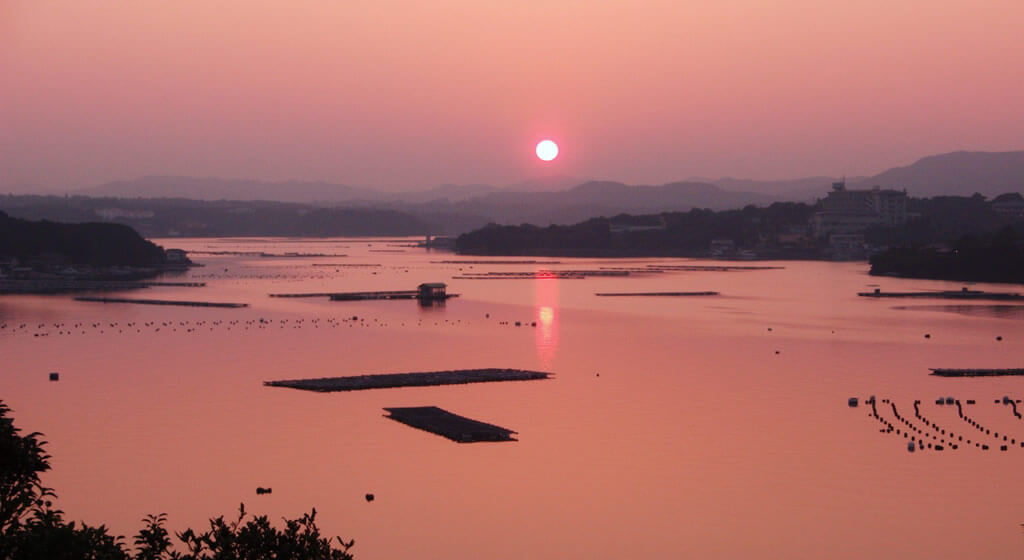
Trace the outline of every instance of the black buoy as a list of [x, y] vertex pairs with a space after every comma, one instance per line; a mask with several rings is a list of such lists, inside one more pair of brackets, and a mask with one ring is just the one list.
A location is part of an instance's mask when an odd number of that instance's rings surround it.
[[59, 372], [53, 372], [49, 373], [49, 380], [52, 381], [59, 381]]
[[931, 335], [928, 333], [927, 332], [924, 336], [924, 338], [929, 339]]
[[996, 339], [998, 341], [1002, 341], [1002, 336], [997, 336]]
[[374, 501], [375, 497], [374, 494], [370, 493], [366, 493], [368, 494], [365, 494], [365, 499], [367, 502], [371, 502]]
[[257, 495], [269, 494], [272, 493], [272, 488], [269, 488], [257, 487], [256, 492]]

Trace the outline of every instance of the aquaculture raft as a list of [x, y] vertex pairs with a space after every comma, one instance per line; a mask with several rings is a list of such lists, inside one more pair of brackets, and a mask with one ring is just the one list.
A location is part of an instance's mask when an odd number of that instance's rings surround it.
[[456, 442], [465, 443], [488, 441], [492, 442], [505, 441], [518, 441], [511, 436], [517, 432], [502, 427], [474, 420], [455, 414], [434, 406], [424, 407], [384, 408], [389, 413], [386, 417], [415, 428], [437, 434]]
[[350, 391], [389, 388], [462, 384], [485, 382], [535, 380], [549, 378], [549, 373], [524, 370], [490, 368], [482, 369], [408, 373], [376, 374], [341, 377], [292, 380], [265, 381], [263, 385], [321, 392]]
[[332, 301], [382, 300], [403, 299], [407, 300], [416, 299], [425, 299], [440, 300], [454, 297], [458, 297], [458, 294], [445, 294], [438, 296], [423, 297], [420, 291], [414, 290], [404, 290], [400, 291], [353, 292], [341, 293], [334, 293], [328, 294]]
[[995, 292], [988, 292], [964, 288], [960, 291], [952, 290], [948, 291], [904, 292], [883, 292], [877, 288], [872, 292], [860, 292], [856, 295], [861, 297], [884, 298], [931, 298], [965, 300], [987, 300], [1010, 301], [1024, 301], [1024, 296], [1017, 293]]
[[929, 368], [932, 372], [931, 375], [946, 377], [976, 377], [999, 376], [1024, 376], [1024, 368], [976, 368], [964, 369], [942, 368]]
[[595, 293], [595, 296], [610, 297], [643, 296], [681, 297], [684, 296], [715, 296], [720, 294], [714, 291], [700, 291], [698, 292], [634, 292], [612, 293]]
[[107, 303], [124, 303], [154, 305], [169, 305], [180, 306], [203, 307], [230, 308], [243, 308], [249, 305], [245, 303], [233, 303], [190, 301], [167, 300], [145, 299], [113, 298], [86, 296], [73, 298], [77, 301]]

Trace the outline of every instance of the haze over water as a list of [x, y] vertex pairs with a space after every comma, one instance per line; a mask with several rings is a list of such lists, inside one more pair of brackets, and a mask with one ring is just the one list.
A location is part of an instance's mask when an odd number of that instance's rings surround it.
[[[1020, 367], [1024, 358], [1022, 306], [945, 306], [941, 300], [872, 300], [855, 296], [857, 291], [960, 289], [960, 283], [869, 277], [864, 263], [784, 262], [781, 270], [682, 272], [573, 280], [452, 280], [468, 272], [523, 271], [715, 263], [674, 259], [615, 260], [563, 259], [552, 265], [445, 264], [443, 260], [488, 261], [406, 247], [413, 240], [193, 240], [156, 241], [189, 250], [342, 253], [347, 257], [291, 258], [195, 255], [201, 264], [180, 278], [208, 282], [204, 288], [153, 288], [124, 297], [247, 302], [247, 309], [205, 309], [73, 302], [70, 297], [5, 296], [0, 302], [0, 351], [4, 364], [0, 393], [21, 428], [45, 433], [54, 468], [45, 478], [69, 516], [132, 535], [144, 514], [167, 512], [171, 530], [202, 526], [211, 515], [231, 515], [239, 503], [274, 520], [316, 508], [323, 532], [356, 539], [356, 558], [738, 558], [1020, 558], [1024, 501], [1016, 490], [1024, 448], [1000, 452], [994, 438], [977, 437], [993, 448], [907, 452], [903, 437], [881, 433], [868, 407], [848, 408], [849, 396], [889, 398], [911, 419], [916, 398], [927, 418], [955, 432], [975, 436], [952, 408], [933, 404], [940, 395], [977, 400], [970, 415], [995, 431], [1024, 439], [1024, 424], [994, 398], [1023, 396], [1020, 378], [945, 379], [928, 376], [928, 367]], [[505, 366], [554, 372], [550, 380], [321, 394], [262, 386], [265, 380]], [[458, 444], [383, 418], [383, 407], [432, 405], [518, 431], [518, 442]], [[440, 280], [461, 296], [441, 307], [423, 308], [410, 301], [345, 302], [268, 298], [269, 293], [406, 289]], [[721, 296], [684, 298], [601, 298], [595, 292], [718, 290]], [[273, 495], [255, 496], [256, 486], [273, 487]], [[978, 289], [1016, 291], [1006, 286], [976, 285]], [[52, 370], [62, 373], [59, 383], [46, 380]], [[329, 263], [381, 266], [312, 266]]]

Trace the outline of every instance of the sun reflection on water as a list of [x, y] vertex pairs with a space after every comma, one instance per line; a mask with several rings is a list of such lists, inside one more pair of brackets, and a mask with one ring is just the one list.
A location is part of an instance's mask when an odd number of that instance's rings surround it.
[[550, 366], [556, 354], [558, 342], [558, 279], [538, 276], [535, 282], [535, 298], [537, 327], [535, 337], [538, 356], [545, 367]]

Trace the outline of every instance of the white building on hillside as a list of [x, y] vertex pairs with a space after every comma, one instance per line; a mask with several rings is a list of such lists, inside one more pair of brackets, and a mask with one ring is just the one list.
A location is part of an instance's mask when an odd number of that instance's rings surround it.
[[907, 220], [907, 195], [905, 190], [882, 189], [877, 186], [871, 189], [861, 190], [848, 190], [844, 182], [833, 183], [833, 190], [821, 202], [821, 210], [815, 213], [812, 219], [814, 234], [818, 237], [825, 237], [833, 233], [857, 233], [876, 225], [893, 226], [904, 224]]

